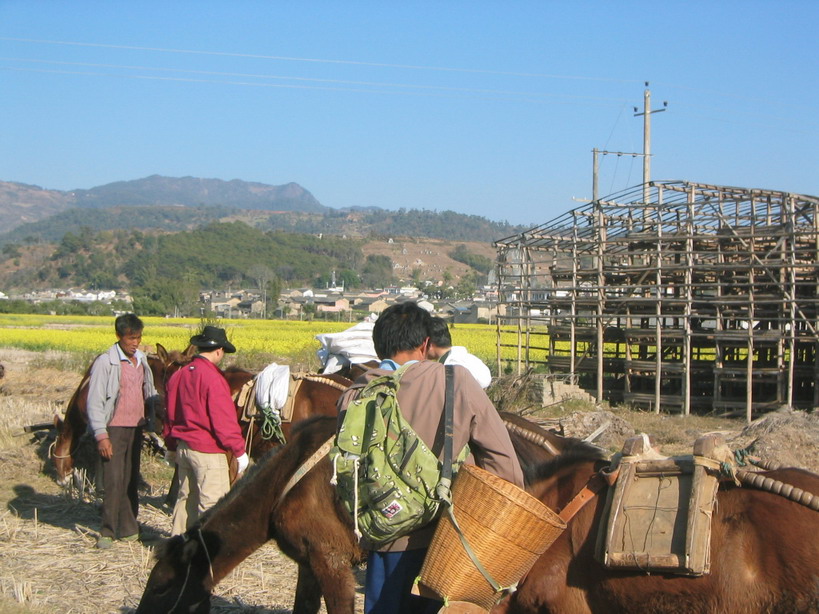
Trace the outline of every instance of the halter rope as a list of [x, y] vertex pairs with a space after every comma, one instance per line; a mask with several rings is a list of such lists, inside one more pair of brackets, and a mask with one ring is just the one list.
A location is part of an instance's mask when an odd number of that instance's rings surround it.
[[[169, 611], [169, 614], [173, 614], [180, 602], [185, 592], [190, 576], [193, 560], [191, 559], [187, 566], [185, 579], [179, 593], [176, 601]], [[215, 583], [211, 559], [201, 531], [201, 527], [197, 527], [196, 532], [200, 542], [202, 545], [208, 562], [211, 581]], [[186, 534], [181, 537], [183, 537], [183, 543], [188, 542], [191, 538]]]
[[321, 375], [301, 374], [294, 374], [293, 377], [299, 379], [321, 383], [345, 392], [349, 388], [349, 384], [347, 385], [336, 381], [326, 376]]

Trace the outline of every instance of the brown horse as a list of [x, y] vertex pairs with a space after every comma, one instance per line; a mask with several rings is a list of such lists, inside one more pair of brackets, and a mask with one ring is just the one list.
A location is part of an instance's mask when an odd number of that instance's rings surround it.
[[[605, 498], [605, 490], [594, 498], [571, 519], [566, 530], [539, 559], [517, 591], [505, 602], [493, 609], [493, 614], [758, 614], [778, 612], [794, 614], [819, 612], [819, 513], [782, 496], [725, 482], [720, 486], [711, 529], [711, 569], [710, 574], [696, 577], [606, 569], [593, 556]], [[564, 454], [543, 465], [530, 490], [551, 509], [560, 510], [586, 485], [590, 477], [609, 463], [598, 460], [597, 451], [580, 449], [576, 452]], [[815, 494], [819, 493], [819, 476], [797, 469], [784, 469], [764, 474]]]
[[365, 559], [352, 530], [352, 521], [338, 499], [330, 481], [332, 469], [325, 450], [314, 465], [292, 489], [286, 491], [288, 481], [335, 433], [336, 419], [332, 417], [316, 417], [291, 430], [291, 439], [284, 447], [268, 456], [237, 483], [233, 490], [202, 516], [201, 525], [167, 541], [159, 551], [157, 561], [149, 577], [137, 612], [155, 614], [174, 612], [209, 612], [211, 589], [243, 560], [270, 539], [275, 539], [280, 549], [300, 566], [293, 614], [318, 613], [322, 594], [329, 614], [354, 612], [355, 584], [351, 568]]
[[[83, 436], [87, 431], [88, 422], [87, 413], [87, 402], [91, 365], [89, 365], [80, 383], [67, 404], [64, 417], [55, 416], [54, 424], [58, 434], [50, 450], [50, 455], [53, 460], [59, 483], [65, 485], [72, 475], [78, 450]], [[157, 344], [155, 354], [149, 354], [147, 358], [161, 402], [155, 409], [160, 420], [164, 414], [165, 383], [170, 372], [188, 360], [184, 353], [176, 351], [168, 352], [161, 344]]]
[[[352, 384], [351, 380], [338, 373], [328, 374], [319, 374], [304, 373], [292, 375], [294, 379], [301, 381], [294, 395], [290, 419], [281, 423], [281, 429], [284, 441], [275, 435], [265, 432], [262, 420], [258, 416], [249, 419], [243, 415], [242, 408], [237, 405], [237, 413], [247, 446], [249, 455], [255, 460], [262, 458], [268, 451], [283, 444], [289, 438], [292, 425], [307, 418], [318, 415], [329, 416], [337, 416], [336, 404], [342, 392]], [[229, 368], [223, 372], [234, 394], [257, 375], [252, 372], [237, 368]]]
[[[185, 536], [172, 538], [160, 552], [145, 588], [138, 612], [209, 612], [209, 594], [217, 583], [243, 560], [270, 539], [275, 539], [282, 551], [298, 563], [299, 570], [293, 614], [317, 614], [323, 594], [328, 614], [353, 614], [355, 598], [355, 582], [351, 567], [365, 557], [353, 533], [352, 521], [330, 484], [332, 469], [325, 449], [300, 482], [283, 495], [285, 485], [297, 470], [303, 473], [306, 461], [335, 434], [336, 421], [330, 417], [301, 422], [294, 431], [292, 440], [275, 455], [266, 457], [257, 468], [239, 482], [236, 488], [203, 517], [201, 527], [187, 532]], [[511, 413], [503, 416], [516, 449], [525, 449], [524, 470], [529, 462], [539, 462], [552, 457], [553, 453], [576, 444], [577, 440], [560, 437]]]
[[361, 375], [371, 369], [378, 368], [380, 362], [376, 360], [373, 360], [361, 363], [351, 363], [344, 366], [334, 373], [345, 377], [353, 381], [354, 381]]
[[[236, 405], [237, 416], [246, 444], [246, 448], [250, 457], [257, 461], [264, 457], [269, 451], [282, 445], [289, 439], [293, 425], [305, 419], [315, 416], [337, 416], [337, 402], [342, 392], [353, 383], [343, 375], [335, 374], [297, 374], [292, 377], [301, 381], [293, 397], [291, 415], [289, 419], [281, 422], [281, 436], [265, 431], [262, 419], [257, 416], [246, 418], [237, 398]], [[223, 372], [235, 399], [238, 392], [256, 377], [256, 373], [236, 367], [230, 367]], [[232, 455], [228, 454], [231, 482], [236, 478], [237, 465], [233, 462]]]
[[[64, 418], [55, 417], [55, 426], [58, 432], [51, 454], [60, 484], [66, 484], [72, 474], [76, 453], [82, 436], [87, 430], [87, 400], [90, 365], [78, 387], [68, 403]], [[352, 382], [337, 373], [324, 376], [306, 376], [293, 401], [292, 422], [314, 415], [336, 415], [336, 402], [341, 392]], [[166, 414], [164, 404], [166, 383], [174, 372], [192, 360], [195, 349], [192, 345], [182, 352], [176, 351], [168, 352], [161, 344], [157, 344], [156, 353], [148, 355], [147, 359], [154, 377], [154, 382], [162, 402], [156, 409], [155, 431], [161, 433]], [[260, 459], [268, 450], [281, 444], [281, 440], [267, 437], [258, 421], [243, 419], [242, 408], [237, 405], [237, 416], [251, 456], [255, 460]], [[237, 368], [229, 368], [223, 372], [233, 394], [237, 393], [244, 385], [255, 377], [255, 373]], [[291, 422], [283, 422], [282, 431], [286, 438], [289, 433]]]

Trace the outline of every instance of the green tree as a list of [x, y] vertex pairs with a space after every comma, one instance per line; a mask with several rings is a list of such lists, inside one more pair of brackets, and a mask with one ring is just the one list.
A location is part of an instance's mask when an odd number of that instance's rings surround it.
[[392, 272], [393, 268], [391, 259], [387, 256], [370, 254], [367, 257], [361, 272], [361, 280], [364, 286], [371, 288], [382, 288], [391, 285], [394, 280]]
[[20, 248], [17, 244], [9, 243], [4, 245], [2, 249], [2, 253], [9, 258], [19, 258], [21, 255]]
[[338, 275], [338, 279], [345, 289], [345, 290], [360, 287], [361, 281], [358, 274], [354, 270], [348, 269], [342, 269]]
[[493, 268], [494, 264], [492, 260], [484, 256], [469, 252], [464, 244], [459, 244], [455, 249], [448, 254], [452, 259], [467, 265], [479, 272], [486, 274]]
[[252, 265], [248, 273], [255, 281], [262, 297], [264, 304], [263, 318], [267, 318], [268, 308], [272, 300], [274, 306], [280, 291], [280, 285], [277, 277], [274, 271], [269, 267], [265, 265], [256, 263]]
[[476, 290], [475, 278], [471, 275], [466, 274], [461, 278], [455, 288], [455, 295], [460, 298], [469, 299], [473, 298]]
[[316, 304], [312, 303], [304, 303], [302, 306], [302, 312], [307, 320], [313, 320], [317, 310]]

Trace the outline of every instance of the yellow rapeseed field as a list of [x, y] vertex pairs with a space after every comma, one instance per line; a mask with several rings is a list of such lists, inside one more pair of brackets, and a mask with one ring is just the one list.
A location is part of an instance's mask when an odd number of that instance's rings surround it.
[[[92, 354], [104, 351], [115, 341], [112, 317], [86, 316], [63, 316], [0, 314], [0, 347], [13, 347], [37, 351], [55, 350], [75, 353]], [[238, 348], [237, 358], [245, 364], [253, 364], [252, 356], [274, 360], [308, 360], [321, 347], [315, 336], [322, 333], [338, 332], [350, 327], [352, 323], [322, 321], [246, 320], [223, 320], [218, 324], [226, 329], [230, 340]], [[198, 331], [202, 323], [199, 319], [144, 317], [143, 343], [152, 349], [159, 343], [169, 350], [182, 350], [186, 348], [190, 337]], [[497, 356], [495, 326], [475, 324], [456, 324], [451, 331], [454, 345], [464, 345], [494, 370]], [[515, 354], [513, 348], [503, 348], [503, 358], [512, 358]]]

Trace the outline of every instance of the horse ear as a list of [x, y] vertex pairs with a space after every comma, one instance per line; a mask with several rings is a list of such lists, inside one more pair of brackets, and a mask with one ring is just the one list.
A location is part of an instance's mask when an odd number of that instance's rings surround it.
[[182, 551], [181, 560], [183, 564], [189, 564], [198, 551], [199, 545], [199, 541], [195, 539], [189, 539], [183, 543], [182, 547]]
[[183, 354], [186, 358], [191, 359], [195, 356], [197, 350], [196, 346], [192, 345], [189, 345], [186, 349]]
[[163, 364], [167, 364], [168, 360], [168, 353], [166, 349], [160, 343], [156, 343], [156, 353], [159, 358]]

